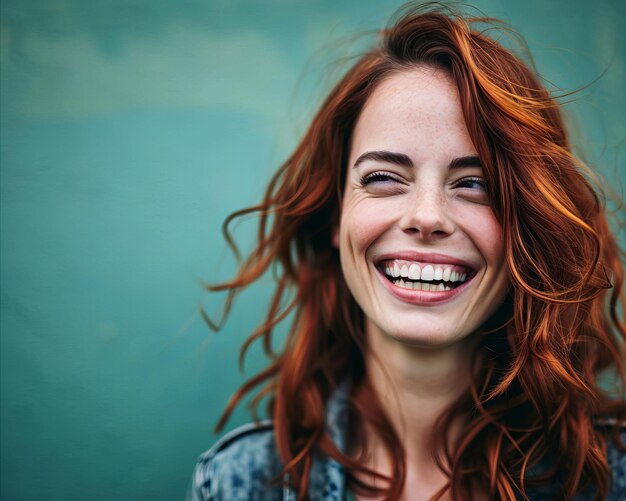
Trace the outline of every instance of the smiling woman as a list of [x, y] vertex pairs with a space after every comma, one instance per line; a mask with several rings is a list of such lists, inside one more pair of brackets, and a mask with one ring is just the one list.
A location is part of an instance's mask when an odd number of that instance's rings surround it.
[[[262, 384], [254, 403], [269, 395], [268, 420], [234, 430], [201, 456], [193, 478], [191, 499], [570, 499], [625, 499], [626, 491], [624, 372], [623, 266], [589, 170], [572, 154], [558, 105], [523, 61], [473, 26], [492, 20], [470, 19], [439, 7], [406, 10], [381, 36], [380, 45], [360, 58], [330, 93], [295, 152], [275, 174], [260, 205], [234, 213], [226, 222], [255, 211], [260, 217], [258, 243], [233, 280], [210, 288], [230, 291], [230, 299], [273, 267], [278, 284], [268, 315], [242, 348], [261, 338], [272, 361], [268, 368], [247, 382], [231, 399], [218, 429], [245, 395]], [[271, 353], [272, 330], [290, 313], [294, 313], [289, 337], [281, 353]], [[620, 385], [614, 392], [599, 385], [599, 375], [610, 368]]]
[[[482, 168], [464, 121], [457, 89], [447, 73], [432, 66], [420, 66], [391, 75], [374, 90], [360, 114], [353, 133], [339, 227], [335, 242], [339, 249], [343, 273], [349, 289], [365, 315], [368, 341], [375, 344], [374, 337], [388, 336], [417, 345], [446, 345], [462, 341], [481, 326], [502, 304], [508, 288], [508, 278], [504, 260], [502, 228], [488, 202]], [[464, 349], [457, 353], [465, 359]]]

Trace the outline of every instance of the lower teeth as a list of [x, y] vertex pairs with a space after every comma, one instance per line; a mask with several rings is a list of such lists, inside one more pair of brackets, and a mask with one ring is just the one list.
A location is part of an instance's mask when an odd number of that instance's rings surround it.
[[404, 288], [413, 290], [432, 291], [445, 291], [453, 289], [451, 286], [441, 283], [437, 284], [417, 281], [414, 282], [410, 281], [405, 281], [401, 279], [394, 279], [393, 281], [394, 285]]

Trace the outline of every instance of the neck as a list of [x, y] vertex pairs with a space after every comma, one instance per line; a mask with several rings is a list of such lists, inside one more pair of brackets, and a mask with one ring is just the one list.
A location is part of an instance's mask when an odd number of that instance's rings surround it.
[[[423, 467], [434, 466], [431, 453], [432, 449], [433, 426], [441, 413], [460, 397], [467, 388], [471, 377], [470, 355], [476, 346], [476, 339], [472, 337], [445, 347], [418, 347], [396, 340], [368, 324], [366, 331], [366, 340], [368, 349], [365, 354], [366, 373], [370, 384], [405, 449], [408, 463]], [[462, 423], [457, 420], [453, 425], [447, 438], [449, 442], [454, 442], [458, 437]], [[376, 440], [370, 431], [368, 438], [373, 438], [371, 444], [376, 444]]]

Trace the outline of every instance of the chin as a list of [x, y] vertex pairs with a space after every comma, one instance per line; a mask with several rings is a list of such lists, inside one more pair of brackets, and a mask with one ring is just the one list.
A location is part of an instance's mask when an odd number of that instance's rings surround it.
[[431, 349], [440, 348], [444, 348], [466, 340], [474, 336], [462, 335], [461, 333], [448, 331], [439, 327], [435, 327], [429, 328], [422, 325], [417, 331], [414, 326], [420, 322], [415, 321], [409, 326], [391, 326], [385, 331], [385, 335], [392, 339], [405, 345], [413, 346], [416, 348], [427, 348]]

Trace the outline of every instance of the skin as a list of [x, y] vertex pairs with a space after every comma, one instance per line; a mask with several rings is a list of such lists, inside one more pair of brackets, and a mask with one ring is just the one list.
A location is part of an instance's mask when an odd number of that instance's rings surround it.
[[[444, 71], [423, 66], [393, 74], [379, 84], [368, 100], [357, 121], [353, 134], [340, 222], [333, 241], [340, 251], [343, 274], [350, 290], [365, 315], [367, 351], [365, 355], [368, 378], [401, 439], [407, 454], [408, 476], [405, 491], [405, 499], [427, 499], [446, 483], [446, 477], [434, 464], [430, 451], [430, 439], [433, 423], [440, 413], [464, 391], [470, 378], [469, 355], [478, 339], [477, 331], [502, 303], [509, 285], [503, 250], [502, 229], [489, 204], [479, 161], [460, 167], [450, 167], [457, 158], [478, 157], [465, 125], [456, 86]], [[456, 293], [397, 291], [378, 267], [381, 256], [393, 256], [401, 252], [422, 262], [448, 260], [463, 262], [470, 278]], [[368, 464], [385, 474], [391, 474], [389, 462], [375, 434], [369, 430]], [[412, 166], [400, 162], [362, 157], [372, 151], [384, 151], [407, 156]], [[459, 422], [448, 439], [453, 440], [461, 428]]]

